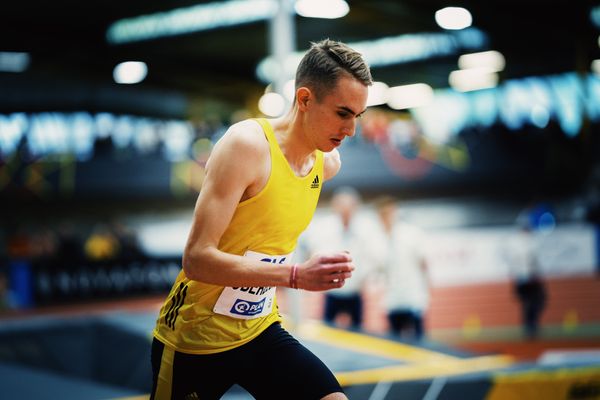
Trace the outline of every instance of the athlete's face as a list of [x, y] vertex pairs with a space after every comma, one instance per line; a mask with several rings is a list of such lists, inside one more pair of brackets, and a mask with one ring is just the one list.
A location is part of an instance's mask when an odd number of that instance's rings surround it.
[[350, 76], [342, 76], [333, 90], [318, 99], [311, 97], [311, 101], [306, 106], [306, 113], [305, 126], [308, 139], [312, 141], [315, 147], [321, 151], [328, 152], [338, 147], [347, 136], [354, 136], [357, 120], [365, 111], [368, 92], [367, 86]]

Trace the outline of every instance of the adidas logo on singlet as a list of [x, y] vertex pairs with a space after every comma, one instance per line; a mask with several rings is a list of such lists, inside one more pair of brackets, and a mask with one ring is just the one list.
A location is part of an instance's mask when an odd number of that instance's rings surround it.
[[319, 178], [317, 174], [312, 182], [310, 187], [314, 189], [320, 188], [319, 187]]

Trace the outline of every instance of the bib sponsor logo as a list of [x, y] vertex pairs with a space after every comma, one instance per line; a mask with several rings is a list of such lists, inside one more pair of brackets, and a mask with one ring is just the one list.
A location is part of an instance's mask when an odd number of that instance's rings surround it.
[[[275, 301], [276, 291], [274, 287], [224, 287], [213, 308], [213, 312], [223, 315], [238, 319], [254, 319], [268, 316], [272, 312]], [[292, 253], [284, 255], [271, 255], [247, 250], [244, 256], [248, 257], [251, 259], [277, 265], [284, 263], [292, 257]]]
[[230, 311], [233, 315], [234, 314], [245, 316], [252, 316], [261, 313], [264, 307], [265, 301], [265, 298], [257, 302], [253, 302], [241, 299], [237, 299], [234, 304]]

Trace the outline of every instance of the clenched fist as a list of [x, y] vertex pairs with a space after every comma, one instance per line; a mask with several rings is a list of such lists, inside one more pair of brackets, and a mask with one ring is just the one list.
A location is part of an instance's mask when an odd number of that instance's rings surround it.
[[350, 255], [348, 252], [338, 252], [334, 253], [329, 253], [315, 254], [307, 261], [298, 265], [296, 280], [298, 288], [313, 291], [322, 291], [342, 287], [347, 279], [352, 276], [352, 272], [355, 268]]

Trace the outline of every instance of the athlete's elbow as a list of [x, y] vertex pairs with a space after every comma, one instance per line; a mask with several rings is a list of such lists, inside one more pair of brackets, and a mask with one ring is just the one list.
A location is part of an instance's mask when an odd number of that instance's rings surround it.
[[185, 274], [188, 279], [192, 280], [201, 281], [205, 280], [205, 277], [203, 277], [201, 265], [203, 265], [202, 260], [202, 256], [196, 251], [190, 250], [186, 250], [183, 255], [182, 260], [182, 267]]

